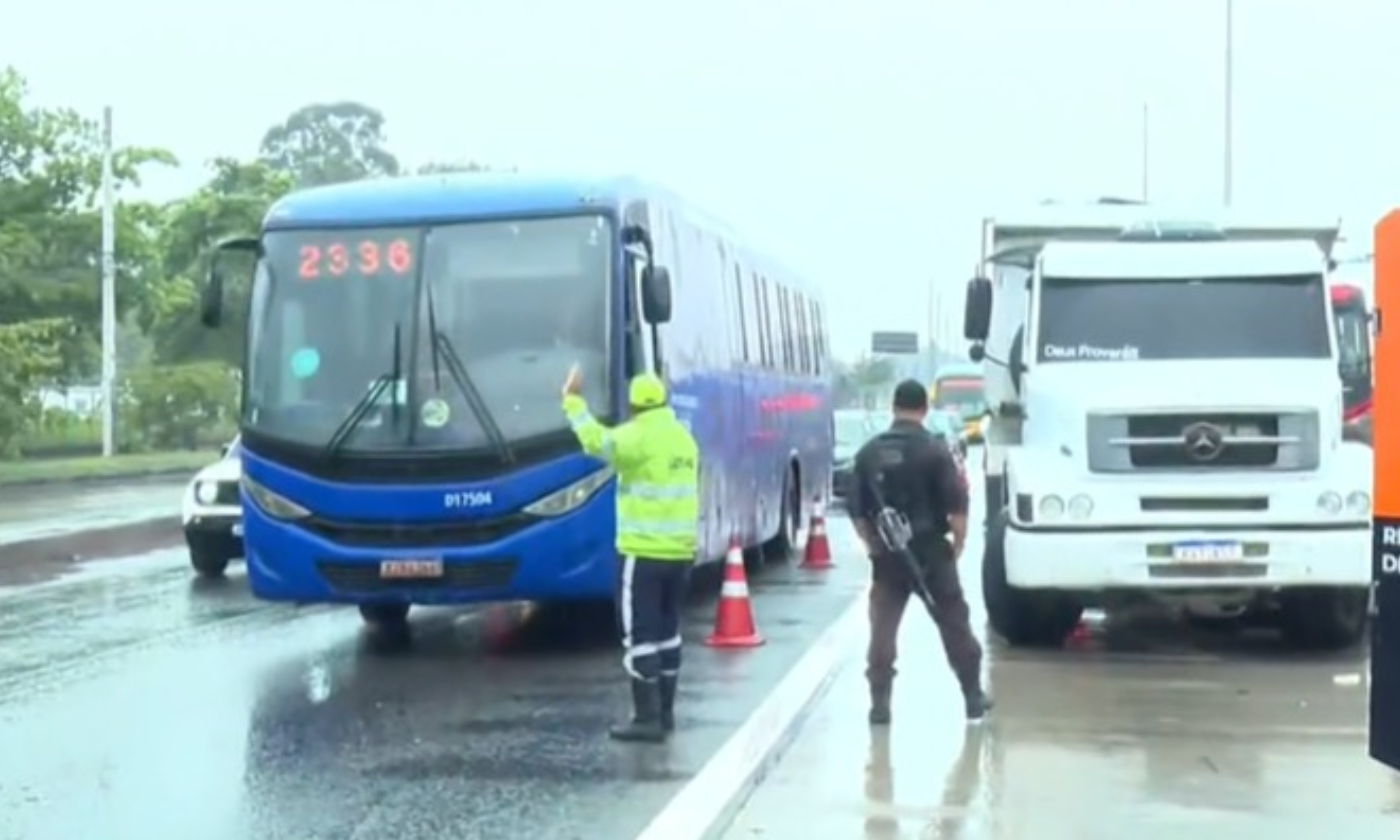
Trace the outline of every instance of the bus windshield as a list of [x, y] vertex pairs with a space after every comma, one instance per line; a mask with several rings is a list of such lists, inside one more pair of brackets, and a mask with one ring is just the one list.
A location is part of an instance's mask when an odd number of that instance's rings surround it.
[[[612, 251], [610, 222], [601, 215], [411, 227], [271, 231], [265, 235], [252, 291], [244, 427], [264, 435], [306, 445], [326, 445], [372, 389], [381, 392], [344, 438], [341, 452], [422, 448], [461, 451], [489, 448], [488, 426], [494, 422], [508, 443], [568, 428], [559, 407], [559, 385], [570, 364], [579, 362], [585, 377], [585, 397], [601, 408], [607, 392], [607, 303]], [[450, 369], [454, 355], [471, 382], [466, 388]], [[473, 388], [483, 399], [474, 405]]]
[[965, 421], [980, 417], [986, 412], [986, 406], [982, 381], [974, 379], [959, 380], [947, 379], [936, 383], [933, 400], [933, 408], [937, 410], [954, 411]]

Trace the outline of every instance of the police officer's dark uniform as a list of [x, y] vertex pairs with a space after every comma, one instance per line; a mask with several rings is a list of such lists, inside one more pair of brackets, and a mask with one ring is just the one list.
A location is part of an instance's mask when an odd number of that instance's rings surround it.
[[667, 404], [666, 385], [657, 377], [648, 373], [633, 378], [628, 387], [632, 418], [611, 429], [593, 419], [580, 392], [581, 379], [576, 366], [564, 385], [563, 408], [584, 450], [609, 462], [617, 474], [617, 547], [620, 557], [617, 594], [619, 617], [623, 632], [624, 665], [631, 679], [634, 712], [630, 722], [612, 728], [609, 735], [622, 741], [661, 741], [674, 727], [674, 710], [681, 660], [681, 612], [697, 542], [699, 509], [698, 488], [698, 448], [695, 439]]
[[962, 688], [969, 720], [980, 720], [992, 705], [980, 687], [981, 647], [972, 631], [956, 564], [966, 532], [967, 492], [947, 444], [931, 434], [922, 423], [929, 409], [927, 389], [914, 379], [899, 383], [894, 396], [895, 420], [890, 428], [866, 443], [856, 455], [850, 508], [855, 526], [872, 554], [872, 582], [869, 612], [871, 633], [867, 659], [867, 675], [871, 694], [870, 723], [888, 724], [899, 623], [915, 587], [914, 574], [906, 560], [885, 551], [873, 524], [882, 502], [906, 516], [913, 532], [909, 548], [923, 571], [922, 577], [934, 601], [934, 616], [949, 663]]

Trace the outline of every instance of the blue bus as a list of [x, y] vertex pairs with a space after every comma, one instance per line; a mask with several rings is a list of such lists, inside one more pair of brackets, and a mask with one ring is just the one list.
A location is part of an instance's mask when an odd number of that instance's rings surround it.
[[625, 417], [627, 382], [636, 372], [657, 371], [668, 381], [677, 415], [693, 430], [702, 452], [701, 563], [721, 559], [732, 539], [757, 554], [787, 554], [807, 507], [829, 491], [833, 424], [826, 315], [819, 291], [750, 248], [721, 225], [659, 188], [634, 180], [461, 174], [363, 181], [296, 192], [269, 209], [259, 236], [222, 242], [214, 252], [200, 307], [206, 327], [221, 325], [226, 285], [247, 290], [247, 347], [242, 384], [242, 491], [248, 576], [255, 596], [272, 601], [356, 604], [370, 624], [401, 624], [414, 604], [586, 600], [610, 598], [614, 585], [614, 481], [604, 463], [582, 454], [560, 409], [560, 385], [571, 364], [581, 364], [589, 404], [606, 423]]

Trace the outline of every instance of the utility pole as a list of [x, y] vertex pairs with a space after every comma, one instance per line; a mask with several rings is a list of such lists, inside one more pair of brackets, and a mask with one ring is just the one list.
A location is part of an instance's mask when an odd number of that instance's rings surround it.
[[1234, 42], [1234, 0], [1226, 0], [1225, 5], [1224, 94], [1223, 179], [1223, 198], [1226, 208], [1232, 205], [1233, 157]]
[[1141, 118], [1141, 200], [1145, 203], [1149, 201], [1150, 187], [1150, 106], [1145, 101], [1142, 105]]
[[103, 109], [102, 139], [103, 145], [101, 183], [102, 198], [101, 217], [101, 290], [102, 320], [102, 364], [101, 383], [103, 406], [102, 441], [104, 458], [115, 454], [115, 434], [117, 403], [116, 384], [116, 318], [115, 287], [115, 235], [113, 166], [112, 108], [108, 106]]

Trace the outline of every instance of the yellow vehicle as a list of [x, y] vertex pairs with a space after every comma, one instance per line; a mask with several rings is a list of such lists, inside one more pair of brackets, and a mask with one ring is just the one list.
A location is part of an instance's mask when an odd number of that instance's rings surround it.
[[959, 365], [947, 365], [939, 369], [930, 387], [930, 401], [932, 409], [956, 415], [963, 428], [963, 436], [966, 441], [974, 443], [981, 442], [981, 421], [987, 410], [981, 369], [977, 366]]

